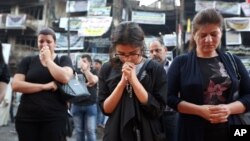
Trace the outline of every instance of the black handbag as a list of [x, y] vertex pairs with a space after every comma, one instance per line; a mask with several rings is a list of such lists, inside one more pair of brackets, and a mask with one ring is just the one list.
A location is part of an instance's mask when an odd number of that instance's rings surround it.
[[[243, 125], [250, 125], [250, 112], [246, 112], [248, 113], [245, 113], [234, 115], [237, 119], [239, 119], [240, 124]], [[239, 73], [237, 64], [233, 56], [230, 52], [226, 52], [226, 54], [227, 54], [231, 64], [233, 67], [235, 73], [239, 81], [241, 80], [241, 77]], [[238, 91], [234, 93], [233, 99], [236, 100], [239, 96], [239, 91]]]
[[78, 77], [76, 73], [75, 75], [68, 83], [64, 84], [62, 84], [58, 83], [58, 87], [61, 95], [62, 97], [65, 101], [73, 102], [82, 101], [80, 100], [85, 99], [87, 98], [91, 95], [90, 92], [89, 92], [85, 82], [80, 82], [78, 79]]
[[[74, 74], [74, 75], [68, 83], [64, 84], [57, 82], [57, 85], [59, 89], [62, 99], [69, 102], [77, 102], [83, 100], [91, 96], [90, 92], [89, 92], [86, 84], [85, 81], [79, 81], [77, 73]], [[58, 55], [58, 62], [60, 66], [60, 58]]]

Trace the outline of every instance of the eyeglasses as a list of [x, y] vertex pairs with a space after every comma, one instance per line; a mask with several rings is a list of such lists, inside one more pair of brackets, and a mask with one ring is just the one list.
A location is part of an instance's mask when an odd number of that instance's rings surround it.
[[159, 49], [154, 49], [150, 50], [151, 55], [153, 52], [159, 53], [163, 50], [161, 49], [157, 48]]
[[131, 57], [132, 58], [136, 58], [142, 55], [138, 53], [132, 53], [130, 54], [115, 54], [116, 57], [122, 58], [126, 58]]

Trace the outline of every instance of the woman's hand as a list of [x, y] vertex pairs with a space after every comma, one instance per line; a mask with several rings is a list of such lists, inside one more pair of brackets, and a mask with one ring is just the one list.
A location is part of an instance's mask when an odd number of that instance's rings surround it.
[[40, 51], [39, 56], [40, 56], [40, 60], [44, 67], [45, 66], [46, 68], [48, 61], [52, 61], [53, 60], [53, 56], [48, 46], [43, 47]]
[[52, 81], [48, 83], [43, 85], [43, 90], [49, 90], [56, 91], [58, 87], [57, 86], [56, 82], [54, 81]]
[[220, 105], [203, 105], [202, 104], [201, 109], [199, 113], [200, 116], [214, 124], [219, 123], [223, 123], [228, 121], [228, 119], [227, 119], [230, 114], [230, 110], [229, 109], [226, 105], [222, 104]]
[[125, 62], [122, 67], [122, 72], [125, 78], [125, 79], [131, 83], [132, 83], [134, 77], [135, 79], [136, 77], [136, 65], [130, 62]]
[[211, 119], [210, 118], [210, 112], [209, 107], [212, 105], [203, 105], [199, 106], [200, 108], [199, 109], [201, 110], [198, 111], [198, 115], [202, 117], [207, 120]]
[[223, 123], [228, 121], [228, 117], [231, 113], [227, 105], [225, 104], [221, 104], [219, 105], [210, 106], [209, 109], [210, 113], [210, 117], [209, 121], [212, 123]]

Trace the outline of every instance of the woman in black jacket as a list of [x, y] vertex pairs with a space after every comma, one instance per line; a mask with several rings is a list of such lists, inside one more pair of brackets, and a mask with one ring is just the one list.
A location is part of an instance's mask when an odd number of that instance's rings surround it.
[[[153, 61], [148, 62], [145, 57], [145, 52], [144, 34], [141, 28], [135, 22], [121, 22], [116, 28], [112, 35], [112, 43], [110, 55], [110, 62], [105, 63], [102, 67], [99, 74], [99, 100], [100, 106], [104, 114], [108, 115], [109, 117], [105, 127], [104, 137], [103, 141], [138, 141], [138, 137], [139, 135], [142, 141], [152, 141], [163, 140], [161, 129], [159, 121], [159, 117], [164, 110], [166, 103], [166, 94], [167, 82], [165, 70], [161, 65]], [[141, 76], [137, 79], [137, 75], [144, 66], [146, 64], [144, 72], [142, 71]], [[136, 127], [140, 130], [135, 130]]]
[[[249, 75], [243, 64], [237, 56], [233, 56], [237, 65], [241, 79], [239, 80], [231, 63], [228, 54], [220, 50], [219, 46], [221, 42], [223, 21], [222, 15], [214, 9], [206, 9], [199, 12], [194, 18], [192, 24], [192, 35], [191, 41], [192, 45], [191, 52], [184, 55], [179, 56], [175, 58], [170, 67], [168, 73], [168, 105], [179, 112], [179, 136], [178, 134], [179, 141], [229, 141], [229, 125], [236, 124], [236, 115], [242, 113], [249, 111], [250, 105], [250, 86], [249, 88], [250, 80]], [[235, 100], [233, 94], [239, 91], [239, 97]]]

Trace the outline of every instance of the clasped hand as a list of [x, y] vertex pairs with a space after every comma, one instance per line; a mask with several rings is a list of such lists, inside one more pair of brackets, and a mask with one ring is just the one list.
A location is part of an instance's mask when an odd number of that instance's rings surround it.
[[230, 111], [226, 104], [221, 104], [219, 105], [204, 105], [202, 106], [203, 110], [202, 110], [203, 112], [201, 113], [203, 118], [207, 119], [209, 122], [214, 124], [219, 123], [223, 123], [228, 121], [228, 116], [230, 115]]
[[122, 67], [122, 79], [123, 83], [127, 84], [128, 82], [131, 83], [132, 83], [133, 78], [136, 77], [136, 65], [134, 63], [130, 62], [125, 62]]

